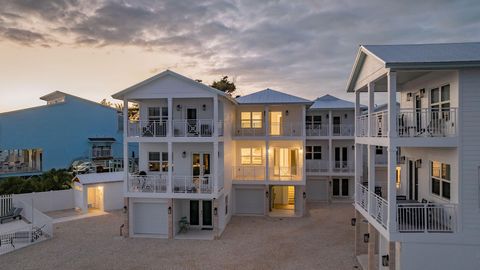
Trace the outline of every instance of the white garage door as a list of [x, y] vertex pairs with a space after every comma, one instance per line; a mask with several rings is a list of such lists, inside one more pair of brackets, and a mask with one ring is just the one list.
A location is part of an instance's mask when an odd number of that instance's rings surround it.
[[327, 201], [328, 199], [328, 180], [324, 179], [307, 179], [306, 184], [307, 201]]
[[263, 215], [264, 213], [265, 194], [263, 189], [253, 189], [237, 188], [235, 191], [236, 210], [236, 214], [258, 214]]
[[168, 220], [167, 203], [138, 203], [133, 203], [133, 232], [136, 234], [149, 234], [164, 235], [168, 235]]

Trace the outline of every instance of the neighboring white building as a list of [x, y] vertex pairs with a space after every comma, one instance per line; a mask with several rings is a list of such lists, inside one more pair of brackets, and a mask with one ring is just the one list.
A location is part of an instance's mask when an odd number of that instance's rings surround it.
[[[451, 44], [395, 45], [368, 45], [360, 47], [346, 90], [356, 94], [355, 200], [356, 220], [351, 222], [356, 226], [356, 255], [366, 254], [366, 269], [438, 269], [477, 269], [480, 265], [480, 182], [479, 178], [480, 162], [479, 120], [480, 116], [480, 43], [458, 43]], [[386, 179], [377, 179], [376, 168], [376, 151], [380, 146], [387, 153], [386, 168]], [[375, 98], [378, 92], [387, 92], [388, 105], [386, 109], [375, 112]], [[360, 114], [360, 93], [368, 93], [368, 114]], [[374, 193], [375, 187], [382, 180], [387, 182], [387, 186], [381, 196]], [[397, 101], [401, 104], [399, 109], [395, 105]], [[363, 151], [367, 151], [365, 163]]]

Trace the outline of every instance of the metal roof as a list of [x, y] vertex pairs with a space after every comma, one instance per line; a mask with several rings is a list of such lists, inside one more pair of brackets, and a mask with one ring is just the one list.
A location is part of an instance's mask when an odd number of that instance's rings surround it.
[[236, 98], [236, 101], [240, 104], [311, 104], [312, 102], [306, 99], [284, 93], [274, 90], [267, 88], [267, 89], [260, 91], [244, 96]]
[[100, 183], [117, 182], [122, 182], [124, 179], [124, 172], [109, 172], [107, 173], [100, 173], [80, 174], [75, 176], [74, 181], [78, 181], [81, 184], [96, 184]]
[[[334, 96], [328, 94], [314, 100], [314, 101], [313, 105], [308, 109], [354, 109], [355, 107], [355, 103], [346, 100], [340, 99]], [[360, 105], [364, 108], [366, 106]]]
[[427, 44], [416, 44], [394, 45], [363, 45], [362, 47], [385, 63], [387, 67], [399, 64], [419, 64], [434, 63], [438, 64], [469, 63], [480, 63], [480, 42], [472, 42], [468, 43], [449, 43]]

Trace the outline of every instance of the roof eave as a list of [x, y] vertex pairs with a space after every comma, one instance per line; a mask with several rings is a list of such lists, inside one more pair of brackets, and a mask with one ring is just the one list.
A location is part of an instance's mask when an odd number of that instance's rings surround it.
[[400, 63], [390, 62], [386, 63], [386, 68], [398, 70], [420, 70], [443, 69], [447, 69], [470, 68], [476, 68], [480, 67], [480, 61], [457, 61], [453, 62], [416, 62]]

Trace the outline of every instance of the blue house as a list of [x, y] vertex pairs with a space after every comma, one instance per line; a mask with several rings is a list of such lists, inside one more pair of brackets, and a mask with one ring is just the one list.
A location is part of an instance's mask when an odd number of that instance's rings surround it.
[[15, 175], [27, 175], [38, 174], [53, 169], [69, 168], [74, 160], [82, 160], [102, 161], [123, 158], [123, 124], [121, 112], [113, 108], [59, 91], [56, 91], [39, 98], [46, 101], [46, 105], [8, 112], [0, 113], [0, 177]]

